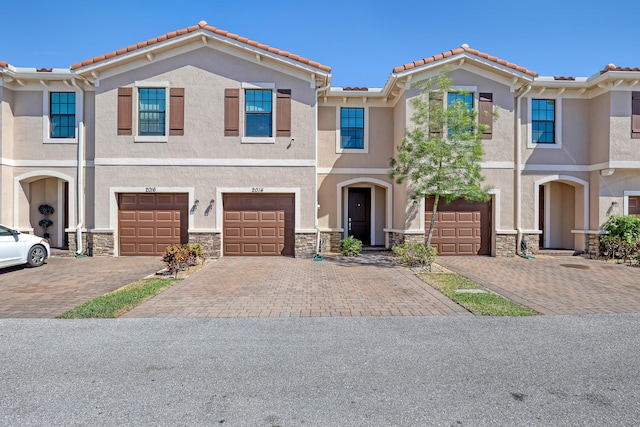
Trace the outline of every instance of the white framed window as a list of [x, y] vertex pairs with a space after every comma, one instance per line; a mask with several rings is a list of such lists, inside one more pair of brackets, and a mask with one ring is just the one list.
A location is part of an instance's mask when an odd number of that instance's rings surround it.
[[134, 123], [136, 123], [136, 133], [134, 137], [134, 142], [168, 142], [169, 128], [169, 104], [168, 100], [169, 86], [169, 82], [163, 81], [158, 82], [136, 81], [134, 85]]
[[241, 140], [242, 143], [275, 143], [275, 122], [276, 114], [275, 83], [269, 82], [244, 82], [241, 84], [242, 92], [242, 108], [244, 123], [242, 127]]
[[83, 117], [83, 102], [82, 93], [64, 86], [58, 88], [52, 87], [43, 92], [43, 143], [70, 144], [77, 143], [78, 131], [79, 124]]
[[528, 107], [527, 132], [527, 148], [537, 148], [560, 149], [562, 146], [562, 123], [561, 119], [562, 115], [562, 98], [546, 97], [529, 97], [527, 103]]
[[358, 106], [344, 106], [336, 106], [336, 153], [368, 153], [369, 149], [369, 106]]

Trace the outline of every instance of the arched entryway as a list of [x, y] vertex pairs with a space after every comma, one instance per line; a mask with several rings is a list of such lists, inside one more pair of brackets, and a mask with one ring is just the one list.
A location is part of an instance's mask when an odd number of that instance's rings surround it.
[[[68, 175], [53, 171], [34, 171], [14, 178], [14, 226], [19, 229], [31, 231], [35, 234], [41, 236], [47, 233], [51, 247], [58, 248], [68, 248], [68, 236], [65, 230], [72, 226], [74, 219], [72, 207], [75, 201], [73, 199], [74, 179]], [[44, 204], [53, 208], [53, 213], [43, 215], [38, 208]], [[51, 225], [45, 230], [40, 224], [43, 219], [51, 220]]]
[[535, 220], [538, 224], [538, 229], [542, 231], [539, 247], [549, 249], [561, 249], [582, 250], [585, 246], [584, 235], [583, 231], [588, 228], [589, 220], [589, 183], [579, 178], [563, 175], [554, 175], [535, 181]]
[[343, 237], [353, 236], [362, 241], [364, 245], [377, 246], [388, 246], [388, 240], [385, 230], [391, 228], [392, 184], [373, 178], [363, 177], [342, 182], [337, 185], [338, 202], [337, 211], [338, 224], [343, 228]]

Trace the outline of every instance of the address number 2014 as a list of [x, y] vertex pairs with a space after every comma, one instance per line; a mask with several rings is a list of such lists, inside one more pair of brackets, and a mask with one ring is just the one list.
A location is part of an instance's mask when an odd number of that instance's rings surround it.
[[264, 188], [260, 187], [253, 187], [252, 189], [252, 193], [259, 193], [264, 192]]

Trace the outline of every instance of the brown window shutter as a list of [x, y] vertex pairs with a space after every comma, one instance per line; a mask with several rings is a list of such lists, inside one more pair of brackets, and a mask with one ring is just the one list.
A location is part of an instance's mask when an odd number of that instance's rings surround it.
[[277, 89], [277, 102], [276, 106], [277, 110], [276, 125], [276, 136], [291, 136], [291, 89]]
[[239, 136], [239, 116], [240, 112], [239, 95], [239, 89], [225, 89], [225, 136]]
[[632, 134], [632, 138], [640, 138], [640, 92], [632, 92], [632, 115], [631, 120]]
[[[442, 109], [443, 107], [443, 97], [442, 93], [436, 92], [432, 92], [429, 96], [429, 102], [431, 108], [435, 108]], [[443, 135], [442, 128], [439, 126], [434, 126], [430, 121], [429, 126], [429, 130], [431, 137], [439, 136], [442, 137]]]
[[132, 94], [133, 88], [129, 87], [120, 87], [118, 90], [118, 128], [117, 135], [132, 135]]
[[493, 93], [479, 93], [479, 103], [478, 116], [479, 123], [489, 126], [482, 134], [482, 139], [492, 139], [493, 108]]
[[184, 88], [170, 88], [170, 119], [169, 123], [170, 127], [169, 132], [170, 135], [184, 135]]

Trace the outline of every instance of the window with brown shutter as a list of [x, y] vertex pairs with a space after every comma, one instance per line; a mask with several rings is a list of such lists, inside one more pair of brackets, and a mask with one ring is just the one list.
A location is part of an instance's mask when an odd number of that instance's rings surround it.
[[118, 90], [118, 124], [117, 135], [132, 135], [132, 87], [120, 87]]
[[276, 120], [276, 136], [291, 136], [291, 89], [277, 89]]
[[482, 139], [492, 139], [493, 108], [493, 93], [479, 93], [479, 102], [478, 117], [479, 122], [489, 127], [483, 131]]
[[240, 112], [239, 95], [240, 90], [236, 88], [237, 89], [225, 89], [225, 112], [224, 116], [225, 124], [225, 136], [239, 136], [239, 116]]
[[184, 135], [184, 88], [170, 88], [170, 107], [169, 111], [170, 115], [170, 135]]
[[635, 92], [635, 90], [632, 94], [632, 105], [631, 128], [631, 134], [632, 138], [640, 138], [640, 92]]

